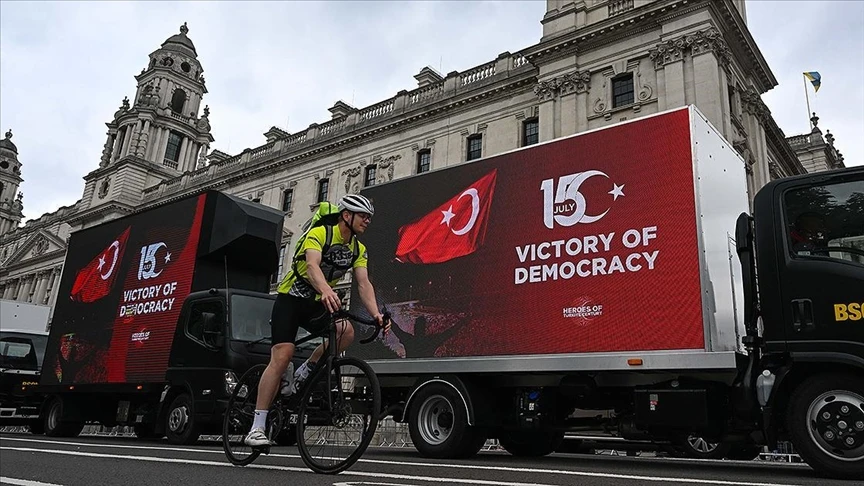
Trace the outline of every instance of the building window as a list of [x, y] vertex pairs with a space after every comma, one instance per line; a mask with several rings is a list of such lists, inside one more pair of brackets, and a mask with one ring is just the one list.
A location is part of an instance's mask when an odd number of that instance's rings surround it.
[[172, 97], [171, 104], [171, 109], [176, 113], [181, 114], [185, 104], [187, 97], [185, 92], [183, 89], [177, 88], [174, 92]]
[[321, 179], [318, 183], [318, 190], [317, 201], [318, 203], [326, 201], [328, 197], [329, 185], [329, 179]]
[[293, 189], [287, 189], [283, 191], [282, 211], [287, 212], [291, 210], [293, 199]]
[[181, 135], [176, 132], [170, 131], [169, 137], [165, 154], [165, 158], [175, 162], [179, 162], [180, 149], [181, 145], [182, 139]]
[[283, 274], [284, 260], [285, 256], [285, 252], [287, 244], [281, 246], [280, 251], [278, 265], [278, 269], [276, 273], [272, 275], [271, 283], [275, 284], [282, 278]]
[[417, 159], [417, 174], [426, 172], [430, 170], [431, 162], [431, 151], [427, 149], [418, 152]]
[[377, 170], [377, 165], [370, 165], [365, 168], [364, 186], [367, 187], [375, 185], [375, 181]]
[[2, 196], [4, 191], [4, 185], [1, 181], [0, 183], [0, 202], [4, 201], [3, 200]]
[[633, 74], [631, 73], [612, 79], [613, 101], [613, 108], [624, 106], [634, 103], [634, 97]]
[[736, 103], [735, 102], [735, 89], [731, 84], [728, 88], [728, 96], [730, 115], [737, 117], [738, 116]]
[[523, 146], [533, 145], [539, 142], [539, 123], [538, 119], [534, 118], [535, 119], [530, 119], [523, 122]]
[[472, 160], [480, 158], [482, 155], [482, 135], [475, 135], [467, 138], [467, 160]]

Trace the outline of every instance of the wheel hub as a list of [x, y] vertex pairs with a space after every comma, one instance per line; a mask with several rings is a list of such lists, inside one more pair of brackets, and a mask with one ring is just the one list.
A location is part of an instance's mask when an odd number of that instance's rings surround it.
[[171, 431], [175, 433], [181, 433], [185, 428], [188, 422], [188, 411], [185, 406], [181, 406], [172, 410], [169, 416], [168, 424]]
[[454, 422], [454, 412], [452, 406], [443, 396], [437, 395], [430, 398], [423, 403], [418, 415], [418, 429], [423, 440], [427, 443], [433, 445], [439, 445], [447, 441], [451, 434]]
[[852, 392], [835, 390], [823, 394], [811, 403], [808, 413], [810, 435], [815, 444], [824, 452], [840, 460], [849, 461], [856, 461], [864, 459], [864, 397]]

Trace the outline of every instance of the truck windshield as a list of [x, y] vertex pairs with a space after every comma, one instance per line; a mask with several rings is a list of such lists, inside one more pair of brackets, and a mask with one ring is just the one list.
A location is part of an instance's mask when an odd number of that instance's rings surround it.
[[0, 366], [16, 369], [29, 369], [36, 370], [41, 369], [48, 337], [49, 336], [43, 335], [6, 332], [0, 333]]
[[274, 300], [266, 298], [244, 295], [231, 295], [231, 336], [233, 340], [254, 341], [271, 336], [271, 331], [269, 321]]

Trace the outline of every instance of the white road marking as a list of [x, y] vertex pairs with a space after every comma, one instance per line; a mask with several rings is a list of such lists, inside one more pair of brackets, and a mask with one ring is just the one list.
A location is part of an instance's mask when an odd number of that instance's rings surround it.
[[[795, 486], [787, 484], [725, 481], [709, 479], [644, 476], [581, 471], [483, 466], [455, 465], [448, 465], [456, 468], [531, 473], [537, 473], [630, 480], [649, 482], [705, 484], [727, 486]], [[230, 463], [173, 458], [104, 454], [74, 451], [17, 447], [0, 447], [0, 450], [9, 450], [89, 457], [123, 459], [154, 462], [207, 465], [233, 467]], [[519, 483], [472, 479], [448, 478], [404, 475], [379, 472], [365, 472], [348, 470], [341, 475], [433, 482], [451, 482], [492, 486], [549, 486], [538, 483]], [[251, 468], [312, 473], [308, 468], [257, 464], [244, 467]], [[399, 465], [401, 462], [380, 461], [387, 464]], [[417, 463], [407, 462], [403, 464], [416, 466]]]
[[6, 484], [18, 486], [62, 486], [60, 485], [27, 480], [10, 478], [6, 477], [0, 477], [0, 484]]
[[333, 486], [420, 486], [418, 485], [412, 485], [392, 483], [370, 482], [341, 482], [337, 483], [334, 483]]

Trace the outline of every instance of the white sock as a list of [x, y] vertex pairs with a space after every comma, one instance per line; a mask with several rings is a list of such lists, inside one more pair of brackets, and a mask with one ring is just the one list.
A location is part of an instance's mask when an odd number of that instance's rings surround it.
[[259, 428], [266, 429], [266, 421], [267, 415], [269, 410], [255, 410], [255, 414], [253, 423], [252, 428], [253, 430]]

